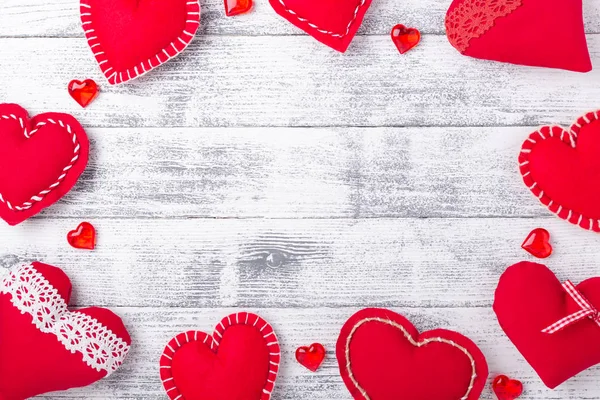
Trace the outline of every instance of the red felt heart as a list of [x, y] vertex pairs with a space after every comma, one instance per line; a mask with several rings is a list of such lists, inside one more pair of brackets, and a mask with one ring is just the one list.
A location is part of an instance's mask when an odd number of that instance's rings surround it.
[[[554, 388], [582, 371], [600, 362], [600, 327], [588, 317], [552, 335], [541, 331], [567, 316], [581, 309], [563, 288], [553, 272], [543, 265], [529, 262], [522, 262], [508, 268], [500, 279], [495, 295], [494, 309], [501, 327], [518, 350], [536, 371], [544, 383], [550, 388]], [[577, 285], [576, 289], [596, 307], [600, 307], [600, 278], [591, 278]]]
[[401, 54], [403, 54], [415, 47], [420, 41], [421, 36], [419, 31], [414, 28], [408, 28], [401, 24], [395, 26], [392, 30], [391, 35], [392, 40]]
[[275, 11], [290, 22], [324, 44], [340, 52], [345, 52], [356, 34], [370, 5], [372, 0], [269, 0]]
[[279, 344], [273, 328], [263, 319], [255, 314], [240, 312], [226, 317], [218, 324], [212, 336], [200, 331], [191, 331], [179, 334], [168, 343], [160, 360], [160, 376], [169, 398], [173, 400], [267, 400], [271, 398], [277, 376], [281, 357]]
[[69, 84], [68, 89], [69, 93], [74, 100], [84, 108], [85, 108], [97, 97], [98, 93], [98, 88], [96, 82], [90, 79], [84, 80], [86, 81], [72, 80]]
[[200, 22], [200, 7], [197, 0], [81, 0], [80, 5], [82, 26], [91, 49], [100, 67], [110, 84], [119, 84], [135, 78], [144, 74], [175, 57], [185, 49], [194, 37]]
[[422, 400], [455, 400], [459, 399], [477, 400], [485, 385], [488, 373], [487, 363], [479, 348], [469, 339], [455, 332], [438, 329], [419, 334], [415, 327], [404, 317], [391, 311], [382, 309], [366, 309], [358, 312], [347, 321], [341, 331], [336, 350], [339, 366], [343, 380], [354, 398], [360, 400], [395, 400], [399, 399]]
[[600, 188], [596, 183], [600, 178], [600, 125], [599, 112], [589, 113], [579, 118], [568, 130], [558, 126], [545, 126], [532, 133], [524, 143], [519, 156], [520, 170], [525, 184], [542, 204], [561, 218], [586, 229], [600, 232]]
[[449, 9], [446, 18], [447, 35], [451, 44], [464, 55], [482, 59], [525, 65], [558, 68], [588, 73], [592, 67], [586, 40], [582, 12], [582, 0], [569, 1], [557, 0], [454, 0]]
[[500, 375], [495, 378], [492, 384], [493, 390], [499, 400], [515, 400], [521, 395], [523, 391], [523, 387], [521, 382], [517, 380], [513, 380], [504, 375]]
[[87, 222], [83, 222], [74, 230], [70, 231], [67, 235], [67, 239], [69, 244], [73, 247], [78, 249], [82, 249], [93, 250], [96, 244], [96, 232], [94, 226]]
[[305, 367], [311, 371], [316, 372], [324, 360], [326, 353], [325, 348], [320, 343], [314, 343], [310, 346], [299, 347], [296, 351], [295, 355], [298, 362]]
[[11, 225], [16, 225], [56, 202], [72, 188], [87, 165], [89, 148], [88, 138], [80, 124], [71, 115], [54, 113], [41, 114], [31, 119], [23, 108], [14, 104], [0, 104], [0, 217]]
[[522, 244], [522, 248], [534, 256], [540, 258], [545, 258], [549, 257], [552, 253], [552, 247], [549, 242], [550, 238], [550, 235], [548, 231], [542, 228], [536, 228], [531, 232]]
[[0, 377], [0, 399], [17, 400], [33, 397], [45, 393], [90, 385], [115, 371], [122, 363], [130, 347], [131, 340], [120, 318], [107, 309], [92, 307], [71, 312], [66, 308], [71, 295], [71, 283], [62, 270], [45, 264], [35, 263], [10, 270], [0, 268]]

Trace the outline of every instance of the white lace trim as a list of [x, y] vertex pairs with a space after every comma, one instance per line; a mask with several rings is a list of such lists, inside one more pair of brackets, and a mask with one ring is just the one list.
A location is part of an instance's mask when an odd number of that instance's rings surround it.
[[54, 287], [31, 265], [23, 265], [10, 270], [0, 267], [0, 293], [10, 295], [12, 304], [23, 314], [27, 313], [33, 317], [32, 323], [42, 332], [55, 335], [57, 339], [65, 348], [73, 353], [78, 352], [82, 354], [84, 363], [98, 371], [105, 370], [108, 376], [122, 364], [130, 346], [110, 330], [95, 319], [83, 313], [69, 311], [65, 301]]

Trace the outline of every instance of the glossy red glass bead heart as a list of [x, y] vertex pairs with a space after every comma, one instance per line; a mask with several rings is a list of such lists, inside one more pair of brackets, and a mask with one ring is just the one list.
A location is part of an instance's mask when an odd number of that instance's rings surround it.
[[296, 350], [296, 358], [299, 363], [311, 371], [316, 372], [324, 360], [326, 352], [324, 347], [318, 343], [314, 343], [309, 346], [305, 346], [301, 347]]
[[504, 375], [499, 375], [493, 380], [492, 387], [494, 392], [499, 400], [512, 400], [516, 399], [521, 395], [523, 391], [523, 387], [521, 382], [517, 380], [513, 380]]
[[94, 227], [90, 223], [86, 222], [82, 222], [75, 230], [71, 231], [67, 234], [67, 240], [69, 244], [73, 247], [77, 249], [82, 249], [91, 250], [95, 249], [96, 243], [96, 231]]
[[552, 253], [552, 247], [550, 243], [550, 235], [548, 231], [542, 228], [536, 228], [530, 233], [523, 243], [521, 247], [528, 252], [534, 256], [538, 258], [545, 258], [549, 257]]
[[403, 54], [415, 47], [420, 41], [421, 37], [420, 33], [417, 29], [413, 28], [408, 28], [402, 24], [398, 24], [392, 29], [391, 36], [392, 40], [401, 54]]
[[227, 16], [233, 16], [246, 13], [246, 12], [250, 11], [253, 5], [253, 0], [224, 0], [225, 4], [225, 11]]
[[90, 79], [86, 79], [85, 81], [73, 80], [69, 83], [68, 88], [69, 93], [74, 100], [84, 108], [85, 108], [98, 96], [99, 90], [96, 82]]

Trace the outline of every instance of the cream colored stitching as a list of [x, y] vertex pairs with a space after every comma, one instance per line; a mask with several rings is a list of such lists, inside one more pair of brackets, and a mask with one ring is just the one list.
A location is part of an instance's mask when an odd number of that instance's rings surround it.
[[394, 327], [400, 330], [408, 341], [415, 347], [421, 347], [433, 342], [448, 344], [449, 345], [459, 349], [461, 351], [469, 358], [472, 369], [472, 376], [466, 394], [459, 400], [467, 400], [474, 387], [477, 376], [476, 371], [476, 365], [474, 357], [471, 355], [467, 349], [450, 340], [439, 337], [429, 338], [419, 342], [415, 341], [411, 334], [401, 325], [388, 319], [374, 317], [361, 319], [354, 325], [346, 341], [345, 349], [346, 367], [348, 371], [348, 375], [354, 385], [361, 393], [366, 400], [370, 400], [370, 398], [365, 390], [360, 385], [356, 379], [351, 368], [350, 353], [350, 343], [355, 333], [359, 327], [368, 322], [380, 322]]

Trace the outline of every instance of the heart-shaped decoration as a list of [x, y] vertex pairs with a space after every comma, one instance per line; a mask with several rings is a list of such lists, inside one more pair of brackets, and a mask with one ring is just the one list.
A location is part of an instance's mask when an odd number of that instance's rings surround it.
[[38, 213], [58, 200], [70, 191], [87, 165], [89, 148], [88, 138], [80, 124], [71, 115], [54, 113], [41, 114], [31, 119], [23, 108], [14, 104], [0, 104], [0, 217], [11, 225], [15, 225]]
[[557, 68], [583, 72], [589, 72], [592, 68], [586, 40], [582, 11], [582, 0], [563, 1], [559, 0], [454, 0], [449, 9], [446, 18], [446, 31], [449, 42], [462, 54], [471, 57], [523, 65]]
[[581, 117], [568, 129], [557, 126], [545, 126], [532, 133], [524, 143], [519, 156], [520, 171], [524, 182], [536, 198], [552, 212], [561, 218], [588, 230], [600, 232], [600, 188], [596, 183], [600, 178], [600, 120], [599, 111], [589, 113]]
[[486, 382], [488, 370], [485, 358], [479, 349], [472, 341], [456, 332], [438, 329], [419, 334], [415, 327], [404, 317], [391, 311], [382, 309], [365, 309], [352, 316], [343, 327], [337, 343], [336, 353], [342, 377], [354, 399], [363, 400], [429, 399], [444, 400], [478, 400]]
[[311, 371], [316, 372], [324, 361], [326, 353], [324, 346], [318, 343], [313, 343], [312, 345], [299, 347], [296, 351], [295, 355], [298, 362], [305, 367]]
[[401, 54], [403, 54], [415, 47], [420, 41], [421, 37], [420, 33], [417, 29], [413, 28], [408, 28], [401, 24], [395, 26], [392, 30], [391, 35], [392, 40]]
[[120, 318], [107, 309], [92, 307], [70, 312], [67, 307], [71, 293], [71, 283], [62, 270], [45, 264], [35, 263], [8, 270], [0, 267], [0, 377], [0, 399], [25, 399], [49, 392], [65, 390], [89, 385], [111, 374], [121, 365], [128, 352], [131, 342], [129, 335]]
[[182, 52], [189, 44], [194, 37], [200, 23], [200, 8], [198, 0], [81, 0], [80, 7], [82, 26], [89, 45], [102, 71], [110, 84], [120, 84], [140, 76], [168, 61]]
[[541, 228], [536, 228], [531, 232], [522, 244], [522, 248], [534, 256], [538, 258], [545, 258], [549, 257], [552, 253], [552, 247], [550, 243], [550, 236], [549, 232], [545, 229]]
[[72, 80], [69, 84], [68, 89], [69, 93], [74, 100], [84, 108], [86, 108], [97, 96], [99, 91], [96, 82], [90, 79], [84, 80], [86, 81]]
[[[572, 325], [564, 324], [563, 329], [553, 333], [548, 333], [548, 328], [565, 318], [576, 313], [581, 314], [582, 309], [578, 303], [561, 284], [552, 271], [543, 265], [529, 262], [522, 262], [508, 268], [501, 277], [495, 294], [494, 309], [501, 327], [512, 342], [549, 388], [554, 388], [584, 370], [600, 362], [600, 326], [586, 315], [580, 320], [572, 319]], [[595, 277], [584, 281], [570, 289], [571, 293], [577, 291], [595, 307], [600, 306], [600, 278]]]
[[521, 382], [517, 380], [513, 380], [504, 375], [498, 375], [494, 380], [492, 384], [492, 388], [498, 399], [499, 400], [515, 400], [521, 395], [523, 391], [523, 387]]
[[76, 230], [70, 231], [67, 235], [67, 240], [69, 244], [73, 247], [77, 249], [81, 249], [94, 250], [96, 245], [96, 232], [94, 226], [87, 222], [82, 222], [77, 228]]
[[226, 317], [218, 324], [212, 336], [200, 331], [191, 331], [179, 334], [168, 343], [160, 360], [160, 376], [168, 396], [173, 400], [211, 399], [218, 400], [269, 400], [273, 391], [279, 368], [281, 358], [279, 342], [271, 325], [256, 314], [241, 312]]
[[227, 16], [233, 16], [242, 14], [246, 13], [252, 9], [253, 4], [253, 0], [224, 0], [225, 6], [225, 12]]
[[278, 14], [322, 43], [340, 52], [345, 52], [356, 34], [370, 5], [372, 0], [269, 0], [271, 5]]

